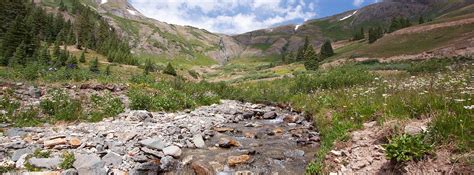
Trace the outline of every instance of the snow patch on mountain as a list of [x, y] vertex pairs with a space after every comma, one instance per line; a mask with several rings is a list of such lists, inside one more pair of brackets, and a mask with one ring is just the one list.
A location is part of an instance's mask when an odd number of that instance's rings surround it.
[[137, 12], [133, 10], [127, 9], [128, 12], [133, 15], [137, 15]]
[[339, 21], [342, 21], [351, 17], [357, 13], [358, 11], [357, 10], [355, 11], [351, 14], [340, 19]]
[[302, 25], [296, 25], [294, 30], [296, 30], [294, 31], [298, 30], [298, 28]]

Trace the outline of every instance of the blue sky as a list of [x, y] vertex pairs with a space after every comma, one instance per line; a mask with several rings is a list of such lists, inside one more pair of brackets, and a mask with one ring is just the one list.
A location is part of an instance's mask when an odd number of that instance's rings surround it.
[[375, 2], [378, 0], [129, 0], [130, 3], [139, 11], [146, 16], [168, 23], [182, 25], [187, 25], [205, 29], [213, 32], [229, 34], [237, 34], [259, 29], [272, 27], [285, 24], [300, 24], [309, 19], [319, 18], [343, 12], [348, 10], [355, 9]]

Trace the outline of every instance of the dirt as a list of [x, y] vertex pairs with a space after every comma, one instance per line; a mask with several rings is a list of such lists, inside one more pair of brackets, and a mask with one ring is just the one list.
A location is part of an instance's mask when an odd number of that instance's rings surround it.
[[[387, 160], [384, 154], [384, 149], [382, 145], [387, 143], [390, 136], [401, 132], [406, 132], [412, 128], [419, 128], [425, 130], [430, 119], [425, 119], [421, 120], [415, 120], [404, 123], [399, 121], [391, 121], [387, 122], [382, 126], [378, 125], [375, 121], [364, 124], [364, 129], [352, 132], [350, 141], [344, 142], [338, 142], [333, 150], [326, 156], [325, 162], [327, 172], [334, 172], [331, 174], [468, 174], [472, 168], [456, 161], [466, 156], [452, 154], [454, 150], [447, 148], [439, 148], [432, 154], [419, 161], [412, 161], [403, 165], [399, 165]], [[405, 131], [400, 131], [400, 128], [405, 128]]]

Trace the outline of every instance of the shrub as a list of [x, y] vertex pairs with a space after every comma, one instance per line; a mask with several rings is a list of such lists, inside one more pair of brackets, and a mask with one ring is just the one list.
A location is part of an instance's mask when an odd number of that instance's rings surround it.
[[74, 153], [66, 152], [65, 151], [62, 155], [63, 160], [60, 164], [59, 167], [62, 169], [68, 169], [73, 168], [73, 164], [75, 160], [75, 158]]
[[72, 121], [80, 119], [83, 117], [82, 108], [80, 101], [75, 99], [70, 98], [68, 94], [67, 95], [64, 91], [58, 90], [56, 89], [49, 92], [53, 95], [50, 99], [46, 99], [40, 102], [40, 106], [44, 113], [48, 115], [53, 117], [54, 120], [59, 121]]
[[100, 121], [104, 118], [113, 117], [119, 114], [124, 111], [124, 106], [122, 102], [119, 98], [114, 97], [109, 93], [103, 96], [93, 95], [91, 96], [92, 108], [91, 116], [89, 117], [89, 121], [96, 122]]
[[32, 108], [25, 111], [20, 112], [13, 118], [14, 120], [15, 126], [22, 127], [37, 126], [43, 122], [38, 118], [39, 112], [38, 110]]
[[391, 139], [389, 143], [382, 146], [386, 149], [385, 152], [386, 156], [388, 159], [397, 163], [402, 163], [413, 160], [420, 160], [425, 155], [430, 153], [432, 149], [432, 145], [428, 144], [424, 141], [424, 134], [414, 135], [409, 135], [405, 134]]
[[99, 73], [100, 69], [99, 71], [99, 65], [98, 58], [95, 58], [90, 64], [89, 69], [90, 71], [95, 73]]
[[52, 152], [45, 150], [46, 151], [42, 151], [41, 149], [36, 149], [33, 154], [33, 157], [40, 158], [49, 158], [51, 153]]
[[174, 68], [171, 64], [172, 63], [168, 63], [168, 64], [164, 71], [163, 72], [163, 73], [171, 75], [176, 76], [177, 74]]
[[191, 75], [194, 79], [198, 79], [199, 77], [199, 73], [194, 70], [188, 70], [189, 75]]
[[134, 77], [133, 75], [129, 81], [132, 83], [141, 84], [151, 84], [155, 82], [155, 81], [153, 76], [145, 75], [134, 75]]

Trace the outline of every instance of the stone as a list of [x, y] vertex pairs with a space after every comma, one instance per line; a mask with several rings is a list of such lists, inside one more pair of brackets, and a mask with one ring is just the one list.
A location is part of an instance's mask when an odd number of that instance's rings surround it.
[[71, 168], [71, 169], [64, 170], [61, 174], [62, 175], [78, 175], [78, 171], [75, 169]]
[[333, 155], [337, 156], [341, 156], [342, 154], [342, 152], [340, 151], [332, 150], [330, 151]]
[[162, 153], [162, 152], [147, 148], [148, 147], [142, 147], [141, 149], [144, 153], [155, 156], [156, 157], [161, 158], [159, 157], [164, 157], [164, 153]]
[[150, 139], [146, 139], [139, 142], [141, 144], [151, 149], [155, 149], [160, 150], [164, 149], [166, 147], [165, 143], [160, 140], [162, 139], [156, 138], [148, 138]]
[[263, 119], [275, 119], [277, 116], [276, 112], [270, 111], [272, 112], [267, 112], [263, 115]]
[[119, 169], [112, 169], [112, 174], [115, 175], [128, 175], [128, 173]]
[[416, 126], [413, 124], [411, 125], [409, 125], [405, 126], [404, 131], [404, 133], [411, 135], [416, 135], [421, 133], [427, 130], [427, 127], [424, 125], [420, 125]]
[[40, 168], [53, 169], [57, 169], [62, 161], [62, 159], [58, 157], [50, 158], [37, 158], [33, 157], [28, 160], [28, 161], [32, 166]]
[[296, 158], [303, 157], [305, 153], [303, 150], [299, 150], [298, 149], [294, 150], [288, 150], [283, 153], [286, 157], [292, 158]]
[[206, 146], [204, 140], [203, 141], [202, 135], [198, 134], [193, 136], [193, 141], [194, 145], [198, 148], [205, 148]]
[[255, 133], [249, 132], [245, 132], [244, 135], [246, 138], [256, 138]]
[[58, 175], [62, 174], [58, 171], [37, 171], [35, 172], [26, 172], [20, 173], [23, 175]]
[[76, 159], [74, 163], [73, 162], [73, 167], [77, 170], [79, 175], [86, 174], [103, 175], [107, 175], [105, 167], [104, 169], [105, 163], [105, 162], [100, 159], [100, 157], [94, 154], [79, 154], [75, 156]]
[[291, 123], [295, 123], [301, 118], [297, 115], [289, 115], [291, 116], [286, 116], [283, 120], [284, 122]]
[[284, 132], [282, 128], [275, 128], [274, 130], [273, 128], [273, 133], [276, 135], [282, 134]]
[[243, 118], [246, 119], [250, 119], [254, 116], [254, 112], [244, 112], [243, 114]]
[[114, 152], [111, 152], [107, 153], [103, 158], [102, 156], [102, 161], [106, 164], [104, 165], [108, 165], [119, 166], [122, 162], [122, 157], [118, 154]]
[[224, 127], [217, 127], [219, 128], [214, 128], [215, 131], [220, 132], [233, 132], [234, 130], [234, 128]]
[[71, 138], [70, 138], [68, 142], [70, 146], [71, 145], [73, 147], [79, 147], [81, 144], [81, 140], [77, 139], [79, 138], [73, 137]]
[[191, 165], [191, 167], [196, 175], [212, 175], [216, 174], [213, 170], [213, 168], [209, 165], [201, 161], [194, 161]]
[[44, 141], [44, 146], [47, 147], [52, 147], [57, 145], [66, 144], [67, 142], [68, 141], [64, 138], [55, 138], [57, 139], [48, 140]]
[[10, 137], [14, 137], [18, 136], [23, 137], [28, 134], [28, 131], [23, 130], [25, 129], [19, 128], [11, 128], [7, 130], [6, 131], [6, 136]]
[[[255, 174], [250, 171], [236, 171], [234, 175], [253, 175]], [[278, 173], [274, 173], [271, 175], [278, 175]]]
[[229, 166], [234, 166], [239, 164], [243, 164], [249, 162], [250, 158], [250, 156], [248, 155], [242, 155], [238, 156], [232, 156], [228, 157], [227, 162]]
[[34, 98], [38, 98], [41, 97], [41, 90], [35, 87], [31, 86], [30, 88], [29, 86], [28, 92], [29, 90], [29, 95]]
[[363, 124], [364, 127], [366, 128], [370, 128], [374, 127], [377, 123], [376, 121], [371, 121], [373, 122], [368, 122]]
[[161, 170], [161, 165], [159, 160], [151, 160], [153, 161], [146, 162], [141, 164], [134, 169], [130, 172], [128, 172], [132, 175], [139, 174], [158, 174], [162, 169]]
[[240, 143], [237, 141], [233, 139], [225, 138], [221, 138], [218, 143], [219, 147], [225, 148], [229, 148], [233, 146], [238, 147], [240, 146]]
[[174, 146], [169, 146], [163, 149], [163, 153], [166, 155], [172, 156], [175, 157], [180, 157], [182, 153], [181, 149], [179, 147], [172, 145]]
[[19, 169], [24, 168], [24, 164], [26, 160], [26, 156], [27, 158], [28, 154], [22, 154], [24, 155], [20, 156], [20, 158], [16, 161], [15, 166], [18, 170]]
[[176, 164], [176, 160], [172, 157], [170, 156], [166, 156], [160, 159], [160, 161], [161, 165], [160, 163], [160, 168], [165, 171], [169, 171], [173, 169], [174, 168]]
[[14, 152], [11, 159], [13, 161], [18, 161], [16, 160], [20, 159], [21, 156], [25, 154], [30, 154], [34, 152], [34, 149], [32, 148], [26, 148], [22, 149], [19, 149]]

